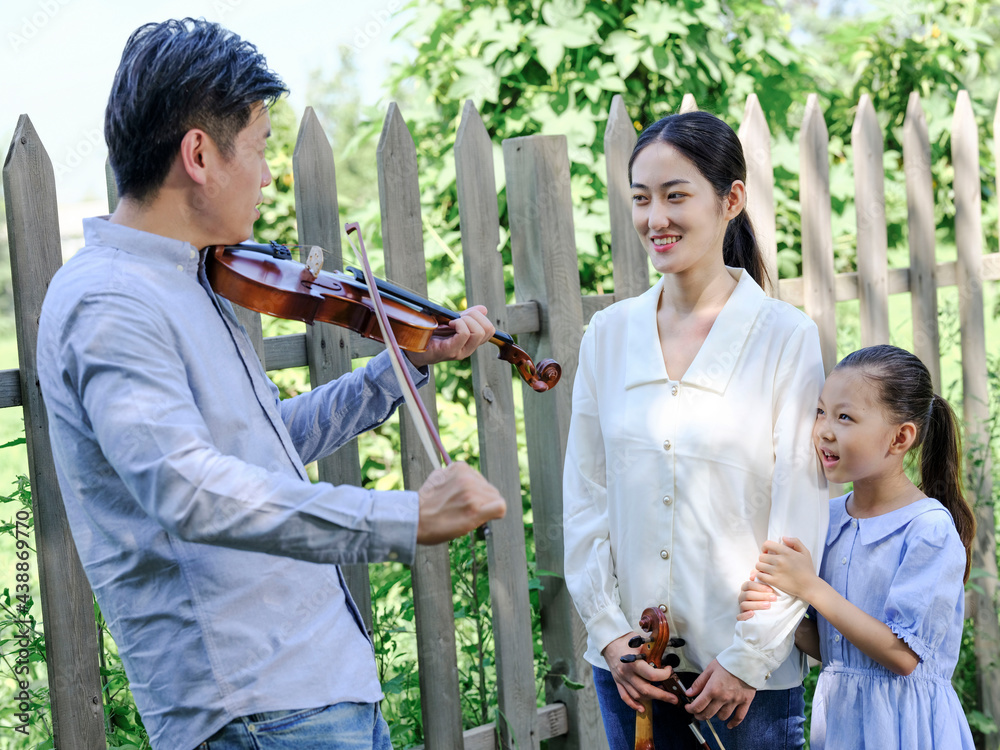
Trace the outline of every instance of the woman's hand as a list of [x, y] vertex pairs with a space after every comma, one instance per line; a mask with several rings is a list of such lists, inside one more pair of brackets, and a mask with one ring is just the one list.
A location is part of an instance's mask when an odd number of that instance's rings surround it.
[[627, 641], [640, 634], [633, 632], [622, 636], [608, 644], [602, 652], [617, 686], [621, 698], [628, 706], [637, 711], [643, 711], [640, 701], [646, 699], [653, 699], [675, 704], [679, 702], [677, 697], [654, 684], [667, 679], [672, 673], [672, 668], [666, 667], [658, 669], [641, 659], [628, 663], [621, 662], [621, 656], [640, 653], [640, 648], [630, 648]]
[[739, 597], [740, 613], [737, 617], [737, 621], [744, 621], [753, 617], [755, 611], [769, 609], [771, 602], [776, 601], [777, 596], [771, 587], [757, 581], [757, 571], [755, 570], [750, 573], [749, 579], [743, 583]]
[[810, 595], [821, 580], [817, 575], [809, 550], [796, 538], [782, 537], [782, 543], [768, 541], [764, 542], [763, 551], [756, 566], [758, 581], [811, 603]]

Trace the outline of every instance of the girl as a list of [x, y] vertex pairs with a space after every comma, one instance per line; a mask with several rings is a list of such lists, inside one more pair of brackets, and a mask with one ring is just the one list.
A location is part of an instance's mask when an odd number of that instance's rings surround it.
[[[821, 615], [800, 625], [795, 643], [823, 663], [813, 703], [810, 745], [818, 750], [848, 748], [973, 749], [971, 733], [950, 679], [958, 659], [964, 620], [964, 584], [969, 575], [975, 519], [961, 492], [960, 446], [955, 417], [946, 400], [934, 394], [928, 370], [914, 354], [886, 345], [862, 349], [844, 358], [831, 374], [822, 391], [812, 436], [816, 450], [830, 482], [853, 482], [853, 492], [830, 501], [830, 525], [819, 578], [815, 572], [807, 545], [792, 537], [765, 544], [755, 571], [758, 583], [747, 582], [741, 595], [741, 620], [768, 606], [772, 588], [803, 598]], [[916, 487], [903, 472], [904, 456], [919, 445], [921, 485]]]
[[[581, 345], [564, 473], [565, 581], [588, 632], [586, 659], [591, 663], [610, 747], [632, 750], [636, 712], [642, 698], [652, 698], [656, 749], [690, 747], [689, 720], [715, 717], [726, 749], [800, 747], [803, 742], [802, 658], [793, 650], [793, 632], [806, 604], [785, 595], [753, 622], [735, 623], [737, 596], [747, 568], [770, 533], [797, 534], [817, 544], [825, 537], [827, 488], [810, 442], [814, 406], [824, 375], [816, 327], [803, 312], [765, 295], [763, 262], [746, 211], [746, 167], [739, 139], [727, 124], [705, 112], [666, 116], [640, 134], [629, 165], [634, 225], [660, 279], [647, 293], [615, 304], [593, 316]], [[670, 706], [678, 699], [652, 684], [670, 675], [641, 661], [623, 663], [620, 657], [639, 652], [628, 645], [645, 607], [665, 606], [672, 635], [687, 641], [677, 654], [694, 703], [686, 707]]]

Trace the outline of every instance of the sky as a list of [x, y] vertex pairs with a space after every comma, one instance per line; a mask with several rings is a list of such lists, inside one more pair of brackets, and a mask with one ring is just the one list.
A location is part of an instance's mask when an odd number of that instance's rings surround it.
[[306, 92], [311, 73], [318, 70], [324, 77], [335, 77], [339, 66], [338, 46], [347, 44], [355, 50], [366, 103], [378, 100], [391, 56], [399, 57], [405, 47], [391, 38], [402, 22], [398, 13], [404, 0], [175, 0], [0, 0], [0, 142], [5, 156], [20, 115], [28, 114], [53, 163], [59, 205], [105, 197], [104, 164], [107, 154], [102, 132], [104, 108], [121, 52], [132, 30], [146, 22], [191, 16], [219, 22], [255, 44], [290, 88], [289, 102], [299, 117], [307, 106]]

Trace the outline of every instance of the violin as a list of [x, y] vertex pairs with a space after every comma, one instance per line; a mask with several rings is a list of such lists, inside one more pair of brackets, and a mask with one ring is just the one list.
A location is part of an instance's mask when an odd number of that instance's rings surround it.
[[[646, 635], [633, 637], [628, 644], [630, 648], [640, 648], [639, 654], [627, 654], [621, 657], [622, 662], [631, 663], [637, 660], [644, 660], [655, 668], [666, 666], [675, 667], [679, 665], [679, 659], [676, 654], [669, 654], [664, 657], [665, 648], [678, 648], [684, 645], [684, 640], [679, 638], [670, 638], [665, 606], [645, 608], [639, 622], [639, 627]], [[652, 699], [643, 699], [641, 703], [643, 707], [643, 712], [636, 711], [635, 750], [654, 750], [652, 714]], [[691, 702], [682, 683], [674, 672], [659, 685], [678, 698], [680, 707]], [[699, 731], [697, 721], [692, 715], [688, 715], [690, 728], [699, 743], [706, 750], [711, 749]]]
[[[312, 245], [304, 262], [295, 261], [286, 246], [273, 242], [268, 245], [252, 243], [210, 246], [206, 255], [206, 271], [210, 285], [217, 294], [248, 309], [282, 318], [312, 323], [318, 321], [348, 328], [367, 338], [384, 343], [374, 312], [374, 306], [362, 271], [348, 267], [348, 273], [322, 270], [323, 250]], [[424, 352], [432, 336], [447, 336], [455, 334], [447, 323], [460, 315], [385, 280], [376, 279], [376, 286], [383, 300], [393, 332], [402, 350]], [[514, 366], [523, 380], [537, 392], [547, 391], [556, 385], [561, 375], [561, 366], [552, 359], [541, 360], [536, 366], [524, 350], [517, 347], [509, 334], [497, 331], [489, 341], [499, 348], [498, 357]]]

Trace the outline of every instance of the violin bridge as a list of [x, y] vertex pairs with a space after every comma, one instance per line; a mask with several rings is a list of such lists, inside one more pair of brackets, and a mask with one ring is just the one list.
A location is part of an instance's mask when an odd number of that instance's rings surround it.
[[[318, 246], [308, 246], [308, 253], [305, 254], [304, 264], [311, 274], [313, 279], [318, 278], [323, 265], [324, 254], [322, 249]], [[300, 258], [302, 257], [302, 253], [307, 249], [307, 245], [300, 248]]]

